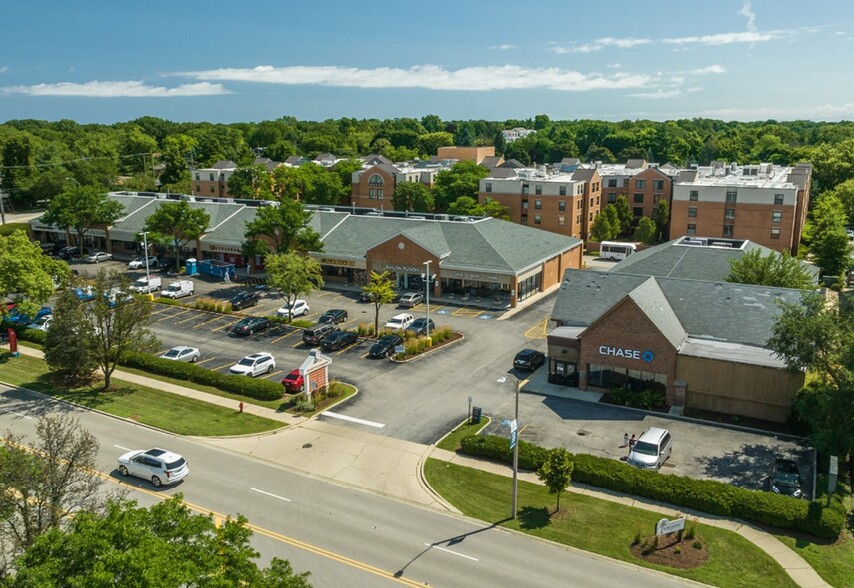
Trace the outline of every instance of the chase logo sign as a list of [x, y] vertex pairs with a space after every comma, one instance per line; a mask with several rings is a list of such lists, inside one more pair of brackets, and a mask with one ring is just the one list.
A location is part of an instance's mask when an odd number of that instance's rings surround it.
[[601, 355], [617, 357], [636, 360], [641, 360], [647, 363], [651, 363], [655, 357], [654, 353], [650, 350], [641, 351], [636, 349], [618, 347], [614, 347], [606, 345], [602, 345], [598, 348]]

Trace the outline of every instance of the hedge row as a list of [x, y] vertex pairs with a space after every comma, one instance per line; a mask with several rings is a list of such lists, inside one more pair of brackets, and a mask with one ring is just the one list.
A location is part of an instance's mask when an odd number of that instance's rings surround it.
[[[711, 480], [699, 480], [676, 475], [638, 469], [613, 459], [581, 454], [570, 454], [574, 465], [573, 480], [581, 483], [660, 501], [717, 515], [744, 519], [788, 529], [795, 529], [820, 537], [837, 538], [845, 526], [845, 509], [840, 500], [834, 500], [828, 509], [820, 501], [807, 501], [773, 493], [750, 490]], [[512, 452], [507, 438], [489, 435], [470, 435], [461, 440], [462, 452], [469, 455], [490, 458], [512, 464]], [[543, 464], [549, 450], [520, 440], [519, 445], [519, 468], [535, 471]]]
[[46, 332], [38, 329], [29, 329], [25, 325], [12, 323], [4, 320], [0, 326], [4, 330], [4, 336], [7, 328], [12, 328], [15, 332], [18, 339], [28, 341], [42, 345], [44, 345], [46, 338]]
[[120, 365], [126, 366], [169, 377], [215, 387], [221, 390], [262, 400], [276, 400], [282, 398], [285, 390], [281, 384], [268, 380], [224, 374], [189, 363], [179, 362], [163, 359], [152, 355], [136, 352], [128, 352], [122, 358]]

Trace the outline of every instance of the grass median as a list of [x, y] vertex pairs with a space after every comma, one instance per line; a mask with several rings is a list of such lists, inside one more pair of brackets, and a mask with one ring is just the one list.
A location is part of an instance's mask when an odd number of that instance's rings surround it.
[[280, 422], [222, 407], [147, 387], [129, 383], [113, 378], [113, 387], [108, 393], [87, 385], [74, 388], [63, 387], [55, 382], [44, 360], [23, 355], [13, 359], [5, 353], [0, 360], [0, 380], [89, 408], [97, 409], [107, 413], [178, 434], [200, 436], [228, 436], [263, 433], [283, 427]]
[[567, 491], [561, 495], [561, 512], [550, 517], [555, 505], [555, 495], [549, 494], [545, 487], [523, 481], [518, 486], [519, 517], [514, 520], [507, 518], [510, 501], [512, 483], [509, 478], [428, 458], [424, 471], [428, 482], [442, 497], [468, 516], [594, 553], [716, 586], [743, 586], [777, 588], [798, 586], [769, 555], [744, 538], [732, 532], [704, 525], [697, 525], [697, 534], [707, 547], [710, 557], [699, 568], [681, 569], [649, 563], [632, 555], [630, 548], [636, 533], [651, 534], [662, 514]]

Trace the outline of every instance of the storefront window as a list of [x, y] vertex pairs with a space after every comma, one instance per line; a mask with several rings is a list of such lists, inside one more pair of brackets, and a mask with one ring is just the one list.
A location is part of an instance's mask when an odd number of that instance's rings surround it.
[[589, 370], [588, 385], [604, 388], [625, 388], [633, 391], [654, 390], [665, 391], [667, 382], [667, 375], [619, 367], [591, 364]]
[[517, 300], [521, 301], [539, 292], [541, 281], [541, 273], [537, 273], [524, 280], [519, 281], [517, 287]]

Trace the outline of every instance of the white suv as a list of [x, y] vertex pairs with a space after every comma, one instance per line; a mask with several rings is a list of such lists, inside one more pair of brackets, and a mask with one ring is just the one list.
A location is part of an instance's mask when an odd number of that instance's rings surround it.
[[138, 450], [126, 453], [118, 458], [118, 469], [121, 475], [126, 477], [130, 475], [144, 479], [150, 480], [154, 487], [159, 487], [164, 484], [171, 485], [185, 478], [189, 473], [189, 468], [185, 459], [178, 454], [159, 448], [153, 448], [146, 451]]
[[402, 330], [410, 326], [414, 319], [413, 315], [408, 313], [401, 313], [394, 316], [383, 326], [387, 329]]
[[235, 364], [229, 369], [229, 373], [233, 375], [245, 375], [251, 377], [272, 372], [276, 366], [274, 357], [270, 353], [264, 352], [248, 355]]

